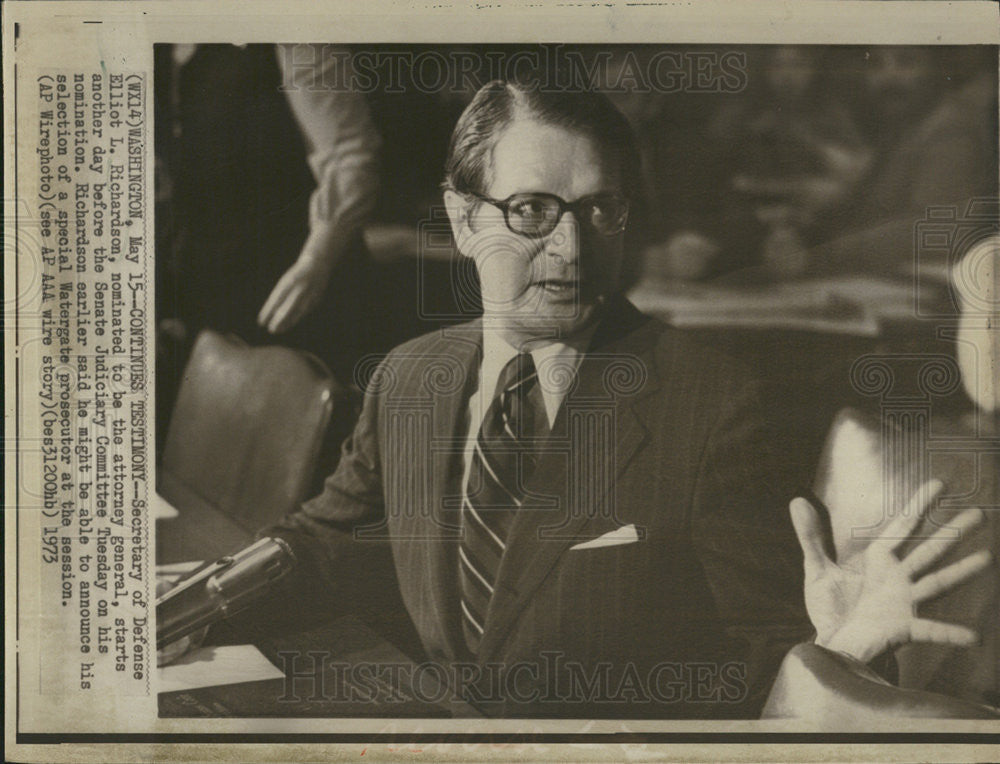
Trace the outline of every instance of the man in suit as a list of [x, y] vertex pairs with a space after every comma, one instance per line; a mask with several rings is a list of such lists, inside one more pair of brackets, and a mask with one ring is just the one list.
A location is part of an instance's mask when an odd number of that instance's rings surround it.
[[[403, 603], [418, 633], [423, 657], [445, 667], [461, 694], [487, 715], [579, 717], [756, 717], [785, 652], [812, 632], [803, 601], [802, 561], [786, 507], [792, 496], [761, 411], [759, 387], [746, 370], [681, 333], [641, 314], [618, 294], [623, 234], [638, 173], [638, 155], [626, 121], [603, 96], [592, 93], [545, 93], [494, 81], [481, 90], [459, 120], [451, 140], [444, 197], [457, 247], [477, 265], [484, 309], [482, 318], [412, 340], [388, 354], [373, 373], [358, 423], [322, 493], [264, 533], [286, 539], [300, 561], [288, 589], [321, 591], [343, 603], [356, 596], [380, 544], [388, 542]], [[852, 609], [820, 591], [812, 595], [810, 609], [832, 635]], [[811, 509], [799, 506], [795, 518], [811, 561], [819, 560], [818, 531]], [[878, 640], [854, 627], [835, 646], [846, 651]], [[835, 591], [839, 574], [813, 567], [814, 578]]]
[[[499, 82], [483, 89], [457, 125], [450, 150], [445, 200], [459, 250], [476, 262], [485, 314], [476, 321], [415, 339], [391, 352], [372, 375], [359, 423], [323, 493], [269, 532], [291, 541], [304, 570], [349, 598], [352, 580], [379, 536], [389, 540], [402, 597], [429, 659], [523, 668], [472, 695], [488, 713], [558, 715], [673, 716], [754, 714], [785, 651], [810, 631], [802, 600], [801, 566], [785, 506], [794, 493], [780, 479], [753, 380], [729, 360], [638, 312], [616, 293], [624, 229], [639, 160], [625, 120], [603, 97], [585, 93], [539, 96]], [[535, 367], [525, 395], [503, 394], [501, 379], [519, 358]], [[506, 420], [517, 436], [498, 443], [487, 423], [502, 396], [521, 411]]]

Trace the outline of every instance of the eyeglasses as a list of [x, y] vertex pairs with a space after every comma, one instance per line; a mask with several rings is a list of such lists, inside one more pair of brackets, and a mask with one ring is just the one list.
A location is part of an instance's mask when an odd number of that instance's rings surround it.
[[512, 232], [532, 238], [544, 237], [554, 231], [566, 210], [572, 211], [577, 219], [601, 235], [610, 237], [622, 233], [626, 226], [629, 209], [628, 200], [614, 193], [602, 193], [586, 196], [572, 202], [568, 202], [553, 194], [543, 193], [516, 193], [501, 201], [472, 191], [468, 194], [503, 210], [506, 225]]

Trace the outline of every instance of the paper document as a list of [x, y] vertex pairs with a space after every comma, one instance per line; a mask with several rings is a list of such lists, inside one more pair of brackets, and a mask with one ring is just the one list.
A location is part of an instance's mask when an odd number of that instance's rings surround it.
[[196, 688], [282, 678], [283, 673], [276, 667], [253, 645], [229, 645], [201, 648], [193, 651], [175, 662], [157, 669], [158, 692], [167, 692], [187, 690]]
[[168, 520], [173, 519], [179, 516], [179, 510], [159, 494], [154, 492], [150, 495], [149, 500], [151, 515], [155, 520]]

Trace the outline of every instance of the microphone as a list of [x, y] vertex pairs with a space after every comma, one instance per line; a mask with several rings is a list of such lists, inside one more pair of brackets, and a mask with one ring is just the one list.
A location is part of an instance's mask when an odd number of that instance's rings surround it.
[[287, 542], [279, 538], [263, 538], [243, 550], [203, 565], [156, 600], [157, 642], [158, 650], [182, 637], [234, 614], [260, 598], [281, 578], [294, 568], [297, 560]]

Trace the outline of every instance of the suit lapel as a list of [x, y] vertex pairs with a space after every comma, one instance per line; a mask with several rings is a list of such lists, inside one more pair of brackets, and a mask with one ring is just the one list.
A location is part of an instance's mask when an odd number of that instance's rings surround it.
[[576, 384], [563, 402], [546, 448], [528, 485], [525, 503], [514, 518], [486, 619], [485, 630], [479, 653], [479, 661], [490, 660], [503, 643], [517, 617], [562, 554], [574, 544], [588, 537], [587, 527], [594, 519], [609, 518], [614, 510], [615, 483], [648, 436], [637, 409], [643, 399], [658, 389], [660, 376], [654, 367], [652, 347], [660, 328], [625, 302], [614, 307], [603, 321], [579, 367]]
[[430, 506], [424, 509], [411, 503], [410, 511], [401, 512], [394, 532], [397, 555], [410, 561], [400, 567], [418, 579], [412, 584], [401, 582], [419, 592], [419, 599], [425, 603], [414, 616], [423, 620], [422, 630], [435, 631], [451, 656], [462, 656], [465, 650], [459, 615], [459, 598], [457, 586], [457, 543], [460, 525], [459, 505], [455, 498], [460, 496], [467, 402], [478, 381], [481, 349], [481, 322], [476, 322], [441, 330], [435, 343], [419, 354], [421, 362], [414, 367], [420, 375], [401, 386], [404, 397], [396, 405], [421, 407], [423, 401], [430, 401], [431, 413], [429, 455], [425, 470], [428, 474]]

